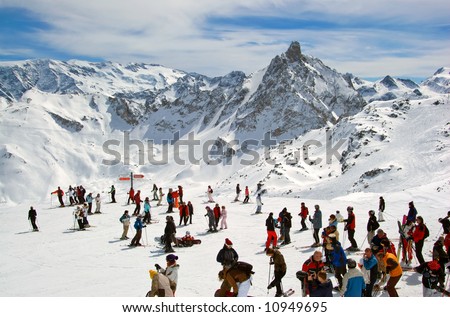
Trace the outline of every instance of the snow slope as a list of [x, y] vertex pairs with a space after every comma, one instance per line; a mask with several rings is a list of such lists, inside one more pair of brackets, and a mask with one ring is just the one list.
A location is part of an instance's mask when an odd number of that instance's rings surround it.
[[[26, 219], [28, 205], [1, 208], [0, 222], [7, 225], [0, 228], [0, 237], [3, 242], [3, 263], [0, 275], [1, 287], [0, 296], [52, 296], [113, 297], [144, 296], [150, 286], [148, 270], [153, 269], [155, 263], [165, 265], [165, 256], [155, 245], [154, 238], [163, 234], [166, 206], [152, 208], [153, 217], [160, 219], [159, 223], [149, 225], [143, 235], [143, 242], [148, 242], [149, 246], [130, 249], [119, 239], [122, 227], [118, 220], [124, 209], [131, 208], [123, 205], [126, 198], [125, 186], [118, 186], [117, 204], [107, 204], [106, 194], [102, 194], [103, 198], [102, 214], [88, 217], [91, 225], [95, 226], [84, 232], [67, 230], [73, 226], [72, 207], [60, 208], [50, 208], [49, 203], [35, 205], [41, 232], [30, 232]], [[356, 193], [339, 198], [329, 200], [276, 197], [263, 197], [263, 215], [254, 215], [255, 204], [230, 203], [234, 196], [231, 192], [216, 190], [214, 195], [217, 202], [227, 206], [229, 214], [228, 219], [229, 228], [214, 234], [206, 234], [205, 210], [203, 186], [185, 186], [185, 197], [193, 202], [195, 209], [193, 225], [176, 227], [178, 235], [183, 235], [187, 229], [196, 237], [202, 239], [202, 244], [188, 248], [175, 248], [180, 266], [177, 297], [211, 297], [220, 284], [216, 277], [221, 265], [215, 261], [216, 254], [223, 245], [225, 238], [232, 240], [241, 260], [253, 263], [255, 273], [250, 294], [254, 296], [273, 296], [274, 291], [267, 292], [268, 258], [263, 252], [266, 235], [264, 223], [270, 211], [277, 213], [285, 206], [293, 216], [292, 245], [280, 248], [287, 263], [288, 271], [283, 281], [284, 288], [294, 288], [297, 296], [301, 296], [300, 283], [295, 276], [302, 264], [315, 249], [297, 249], [297, 247], [308, 246], [313, 242], [312, 231], [297, 232], [300, 227], [298, 214], [300, 202], [304, 201], [311, 211], [315, 203], [321, 206], [324, 221], [338, 209], [344, 211], [348, 205], [354, 206], [357, 221], [356, 239], [360, 247], [367, 246], [365, 239], [365, 228], [368, 210], [377, 208], [379, 193]], [[424, 250], [425, 258], [429, 259], [433, 241], [441, 230], [436, 219], [445, 215], [448, 208], [448, 198], [430, 186], [425, 186], [418, 192], [383, 193], [386, 200], [386, 221], [381, 226], [395, 242], [398, 237], [396, 220], [407, 212], [407, 203], [413, 198], [419, 212], [424, 218], [430, 230], [430, 236], [426, 241]], [[420, 275], [406, 271], [399, 285], [400, 296], [421, 297]], [[144, 182], [135, 187], [143, 189], [144, 196], [150, 195], [150, 182]], [[344, 247], [348, 245], [343, 228], [339, 225]], [[178, 216], [174, 214], [175, 221], [178, 226]], [[360, 255], [353, 255], [352, 258], [359, 259]], [[170, 184], [160, 184], [165, 187]]]

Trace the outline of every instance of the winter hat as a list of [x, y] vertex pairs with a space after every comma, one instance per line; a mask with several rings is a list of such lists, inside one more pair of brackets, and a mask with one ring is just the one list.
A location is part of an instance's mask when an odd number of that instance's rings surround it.
[[348, 261], [347, 262], [348, 268], [355, 268], [356, 266], [357, 265], [355, 260], [350, 258], [346, 260]]
[[186, 231], [186, 235], [190, 235], [190, 231]]
[[230, 241], [227, 237], [225, 240], [225, 245], [230, 246], [234, 245], [233, 244], [231, 241], [231, 239]]
[[149, 270], [150, 278], [153, 279], [153, 278], [157, 273], [157, 271], [153, 270]]
[[170, 262], [174, 262], [174, 261], [178, 260], [178, 256], [177, 256], [173, 254], [170, 254], [166, 256], [166, 261]]
[[375, 215], [375, 211], [374, 210], [370, 210], [369, 213], [369, 215]]

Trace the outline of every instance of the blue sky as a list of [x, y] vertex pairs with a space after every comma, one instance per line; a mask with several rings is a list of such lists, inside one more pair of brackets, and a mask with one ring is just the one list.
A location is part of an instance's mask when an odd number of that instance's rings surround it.
[[450, 65], [450, 1], [431, 0], [426, 2], [414, 0], [379, 1], [321, 0], [310, 1], [272, 0], [231, 0], [223, 1], [201, 0], [166, 0], [163, 4], [159, 1], [137, 0], [56, 1], [46, 0], [0, 0], [0, 61], [45, 58], [65, 60], [78, 59], [93, 61], [109, 60], [123, 63], [134, 62], [154, 63], [211, 76], [220, 76], [234, 70], [241, 70], [248, 74], [267, 66], [273, 57], [284, 52], [292, 41], [300, 42], [303, 53], [320, 58], [329, 66], [343, 73], [349, 72], [363, 78], [378, 78], [387, 75], [398, 77], [418, 79], [431, 76], [438, 68]]

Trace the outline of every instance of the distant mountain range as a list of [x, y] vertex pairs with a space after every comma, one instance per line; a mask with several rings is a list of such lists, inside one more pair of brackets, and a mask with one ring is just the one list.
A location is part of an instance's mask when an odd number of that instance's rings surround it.
[[[348, 143], [342, 159], [328, 174], [336, 176], [346, 174], [356, 163], [355, 156], [364, 142], [363, 135], [372, 134], [369, 143], [376, 137], [377, 142], [389, 141], [389, 132], [355, 125], [354, 120], [369, 111], [376, 115], [378, 105], [390, 101], [388, 117], [402, 114], [402, 110], [412, 102], [428, 104], [450, 92], [450, 68], [442, 68], [419, 85], [408, 79], [398, 79], [387, 76], [376, 83], [362, 80], [350, 74], [341, 74], [325, 65], [319, 59], [302, 54], [299, 42], [293, 42], [286, 52], [273, 58], [267, 67], [249, 75], [236, 70], [224, 76], [212, 78], [202, 75], [150, 64], [133, 64], [123, 65], [111, 62], [95, 63], [80, 61], [33, 60], [18, 62], [0, 63], [0, 176], [0, 200], [17, 201], [31, 187], [34, 196], [40, 197], [48, 191], [41, 184], [77, 183], [112, 177], [130, 170], [130, 166], [101, 166], [101, 160], [105, 157], [104, 142], [113, 139], [123, 139], [123, 132], [127, 130], [134, 139], [141, 140], [151, 139], [156, 143], [155, 153], [161, 153], [161, 144], [175, 136], [182, 138], [192, 131], [203, 141], [209, 139], [226, 144], [232, 140], [262, 139], [267, 131], [274, 139], [294, 144], [312, 135], [322, 139], [330, 130], [334, 136], [354, 140]], [[258, 166], [259, 173], [234, 165], [221, 175], [221, 179], [255, 177], [255, 181], [268, 179], [274, 168]], [[195, 176], [194, 166], [171, 166], [171, 172], [163, 175], [168, 180]], [[316, 171], [305, 173], [310, 167], [292, 162], [288, 164], [280, 163], [279, 168], [295, 168], [301, 176], [294, 183], [305, 177], [312, 182], [307, 174], [322, 175]], [[160, 172], [156, 167], [135, 165], [131, 168], [156, 175]], [[355, 181], [365, 172], [389, 167], [366, 166]], [[239, 145], [233, 148], [234, 155], [242, 155]], [[7, 179], [17, 179], [13, 187]], [[370, 121], [363, 121], [362, 126], [370, 125]]]

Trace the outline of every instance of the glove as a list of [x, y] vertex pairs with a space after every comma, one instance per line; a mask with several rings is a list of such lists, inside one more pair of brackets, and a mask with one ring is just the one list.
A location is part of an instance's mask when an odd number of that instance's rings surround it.
[[161, 268], [162, 267], [158, 264], [155, 264], [156, 269], [159, 271]]

